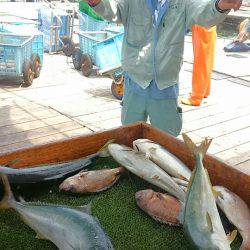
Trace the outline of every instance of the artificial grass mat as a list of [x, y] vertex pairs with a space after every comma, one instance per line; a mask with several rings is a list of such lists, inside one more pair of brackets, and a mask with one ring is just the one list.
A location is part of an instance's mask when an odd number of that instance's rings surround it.
[[[22, 186], [18, 188], [14, 186], [13, 191], [15, 195], [20, 195], [27, 201], [36, 201], [78, 206], [91, 202], [92, 206], [92, 214], [99, 219], [100, 223], [112, 240], [115, 249], [131, 250], [150, 249], [176, 249], [180, 250], [189, 249], [193, 249], [189, 245], [188, 241], [181, 227], [172, 227], [155, 221], [137, 207], [134, 196], [136, 191], [151, 188], [157, 192], [158, 189], [132, 174], [126, 174], [111, 188], [99, 194], [81, 195], [75, 195], [63, 193], [59, 193], [58, 187], [62, 180], [53, 181], [39, 184]], [[9, 249], [36, 250], [57, 249], [55, 245], [49, 241], [35, 239], [36, 233], [25, 224], [14, 210], [10, 209], [0, 211], [0, 239], [1, 245], [0, 249], [11, 250]], [[89, 166], [89, 170], [117, 167], [119, 165], [110, 158], [100, 158], [94, 160], [91, 166]], [[231, 246], [234, 250], [239, 249], [242, 237], [238, 236]]]

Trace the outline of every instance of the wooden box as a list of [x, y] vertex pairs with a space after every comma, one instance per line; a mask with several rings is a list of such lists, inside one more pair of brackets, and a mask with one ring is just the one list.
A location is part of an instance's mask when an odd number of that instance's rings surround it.
[[[61, 161], [65, 161], [82, 157], [96, 152], [108, 139], [115, 139], [117, 143], [132, 146], [133, 140], [140, 138], [146, 138], [157, 142], [165, 147], [183, 161], [188, 166], [193, 169], [195, 163], [193, 158], [183, 142], [145, 123], [135, 123], [135, 124], [124, 126], [109, 130], [95, 133], [53, 143], [12, 152], [4, 155], [0, 155], [0, 164], [7, 164], [12, 161], [17, 159], [18, 160], [13, 167], [18, 168], [30, 166], [39, 164], [56, 162]], [[211, 181], [213, 185], [221, 185], [231, 190], [243, 198], [250, 208], [250, 176], [226, 164], [210, 155], [207, 155], [204, 159], [204, 165], [207, 169], [209, 173]]]

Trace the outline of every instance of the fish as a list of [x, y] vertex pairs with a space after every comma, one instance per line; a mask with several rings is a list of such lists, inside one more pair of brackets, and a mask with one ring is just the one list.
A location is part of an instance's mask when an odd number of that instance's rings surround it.
[[219, 194], [216, 199], [217, 204], [226, 216], [229, 221], [237, 228], [242, 237], [243, 241], [240, 249], [243, 250], [250, 250], [250, 211], [246, 203], [237, 195], [226, 188], [221, 186], [214, 186], [214, 188]]
[[150, 140], [146, 139], [138, 139], [134, 141], [133, 142], [133, 148], [146, 154], [149, 158], [151, 160], [155, 163], [170, 175], [174, 177], [188, 181], [191, 175], [191, 171], [181, 160], [171, 153], [165, 148], [158, 144]]
[[181, 186], [186, 187], [188, 186], [188, 181], [183, 180], [178, 178], [172, 177], [172, 178], [177, 184]]
[[173, 179], [163, 170], [150, 160], [146, 158], [145, 154], [141, 153], [142, 152], [137, 152], [131, 148], [124, 145], [120, 145], [115, 143], [108, 144], [108, 151], [113, 158], [121, 165], [136, 175], [152, 184], [157, 186], [161, 188], [165, 191], [176, 197], [183, 203], [185, 199], [185, 193]]
[[145, 212], [151, 217], [155, 220], [160, 222], [166, 224], [173, 226], [177, 226], [181, 225], [180, 221], [179, 220], [179, 214], [181, 210], [181, 204], [178, 199], [172, 196], [154, 191], [150, 189], [146, 189], [148, 190], [143, 190], [136, 192], [135, 197], [137, 205]]
[[1, 174], [1, 178], [4, 185], [5, 194], [0, 204], [0, 209], [5, 209], [12, 208], [18, 213], [26, 224], [34, 230], [37, 234], [36, 238], [49, 240], [55, 244], [60, 250], [76, 250], [97, 249], [110, 250], [114, 249], [111, 241], [101, 226], [97, 219], [96, 219], [90, 214], [88, 205], [74, 208], [67, 206], [52, 204], [46, 204], [38, 202], [26, 202], [24, 201], [20, 202], [15, 200], [9, 184], [7, 176]]
[[107, 145], [113, 141], [109, 141], [97, 152], [88, 156], [84, 157], [74, 160], [66, 162], [56, 163], [37, 165], [36, 166], [20, 168], [18, 169], [6, 166], [0, 165], [0, 173], [8, 175], [9, 182], [13, 184], [28, 184], [57, 179], [61, 178], [71, 173], [76, 172], [88, 166], [92, 163], [92, 159], [99, 157], [105, 157], [109, 156], [107, 149]]
[[76, 193], [93, 193], [100, 192], [106, 190], [112, 186], [119, 180], [120, 176], [125, 170], [122, 166], [117, 168], [111, 169], [106, 169], [91, 171], [82, 171], [76, 175], [73, 176], [66, 179], [60, 184], [59, 189], [61, 191]]
[[196, 163], [189, 182], [185, 205], [181, 216], [180, 217], [183, 224], [184, 231], [192, 244], [200, 249], [207, 249], [230, 250], [230, 241], [236, 236], [235, 233], [228, 239], [226, 235], [217, 209], [214, 195], [216, 194], [212, 187], [207, 170], [204, 167], [202, 162], [204, 155], [205, 155], [212, 140], [207, 138], [206, 137], [198, 147], [186, 134], [182, 134], [185, 143], [189, 150], [194, 154]]

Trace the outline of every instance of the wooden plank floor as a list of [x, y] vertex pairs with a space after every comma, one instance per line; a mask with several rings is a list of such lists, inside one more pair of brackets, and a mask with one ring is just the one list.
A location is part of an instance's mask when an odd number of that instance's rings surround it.
[[[49, 55], [45, 54], [44, 65], [40, 78], [36, 79], [31, 87], [27, 88], [20, 87], [20, 79], [0, 81], [0, 153], [10, 152], [10, 151], [72, 137], [118, 126], [120, 125], [120, 102], [112, 97], [110, 90], [111, 80], [93, 76], [86, 78], [73, 69], [73, 65], [62, 55]], [[217, 71], [213, 73], [211, 97], [207, 98], [200, 107], [183, 106], [183, 131], [188, 133], [197, 141], [201, 141], [206, 136], [212, 137], [213, 141], [209, 149], [210, 153], [223, 160], [240, 170], [250, 174], [250, 103], [249, 99], [250, 93], [249, 71], [242, 64], [241, 73], [245, 74], [238, 78], [234, 68], [233, 74], [226, 74], [226, 68], [230, 71], [232, 65], [230, 61], [219, 73], [219, 62], [217, 61]], [[192, 64], [190, 60], [190, 51], [188, 51], [180, 76], [180, 96], [187, 96], [191, 90], [192, 70]], [[239, 62], [235, 67], [240, 67]], [[187, 47], [190, 49], [190, 43]]]

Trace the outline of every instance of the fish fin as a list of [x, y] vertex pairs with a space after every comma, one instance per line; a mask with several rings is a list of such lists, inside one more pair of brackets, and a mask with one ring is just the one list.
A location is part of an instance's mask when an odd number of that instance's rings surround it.
[[150, 160], [151, 156], [152, 155], [148, 152], [146, 152], [145, 155], [146, 159]]
[[25, 202], [24, 198], [20, 196], [18, 198], [20, 202], [23, 202], [21, 203]]
[[161, 178], [159, 177], [161, 176], [155, 175], [154, 176], [150, 178], [153, 180], [159, 181]]
[[187, 186], [187, 190], [189, 190], [193, 182], [194, 177], [195, 173], [195, 169], [194, 169], [190, 177], [190, 179]]
[[90, 215], [92, 214], [91, 207], [91, 202], [86, 205], [73, 207], [75, 209], [84, 213], [86, 213]]
[[212, 191], [215, 198], [223, 196], [222, 195], [222, 193], [218, 191], [213, 187], [212, 186]]
[[156, 148], [153, 148], [153, 147], [149, 149], [149, 154], [151, 155], [155, 154], [156, 150]]
[[99, 158], [100, 157], [106, 157], [110, 156], [108, 149], [108, 145], [109, 145], [115, 142], [115, 139], [111, 139], [107, 141], [98, 151]]
[[136, 151], [135, 154], [146, 157], [147, 159], [147, 154], [144, 153], [140, 151]]
[[210, 232], [213, 232], [213, 227], [211, 217], [209, 213], [207, 211], [206, 215], [206, 219], [208, 228]]
[[35, 238], [38, 239], [44, 240], [43, 239], [45, 240], [46, 238], [40, 233], [38, 231], [37, 234]]
[[178, 178], [184, 181], [188, 182], [189, 180], [187, 178], [180, 174], [177, 174]]
[[197, 150], [197, 146], [195, 144], [186, 133], [182, 133], [182, 136], [185, 143], [191, 153], [192, 153], [196, 152], [194, 151]]
[[187, 192], [188, 188], [187, 190], [187, 187], [180, 185], [178, 186], [185, 192]]
[[233, 230], [232, 232], [227, 235], [228, 240], [230, 244], [234, 241], [237, 235], [237, 230]]
[[170, 222], [165, 220], [165, 221], [159, 217], [158, 216], [150, 215], [150, 214], [148, 215], [156, 221], [160, 223], [161, 223], [171, 226], [180, 226], [180, 223], [179, 222], [173, 223], [175, 222]]
[[89, 171], [89, 169], [82, 169], [78, 174], [80, 173], [84, 173]]
[[200, 154], [202, 159], [203, 159], [212, 141], [212, 139], [207, 137], [197, 146], [191, 139], [187, 134], [183, 133], [182, 132], [182, 136], [185, 143], [188, 148], [192, 154], [197, 155], [195, 154]]
[[12, 192], [11, 189], [8, 179], [7, 175], [1, 174], [1, 179], [4, 187], [5, 193], [2, 200], [0, 202], [0, 209], [5, 209], [10, 207], [9, 203], [11, 203], [9, 202], [15, 200]]
[[58, 179], [64, 177], [64, 175], [66, 174], [62, 173], [61, 174], [50, 176], [43, 179], [45, 181], [49, 180]]
[[212, 138], [210, 138], [206, 137], [201, 143], [198, 147], [198, 153], [200, 153], [202, 158], [203, 159], [212, 141]]
[[174, 177], [171, 178], [179, 185], [186, 187], [188, 186], [188, 181], [187, 181], [184, 179], [180, 178], [182, 177], [179, 177], [180, 176], [182, 175], [178, 175], [178, 177], [178, 178]]

